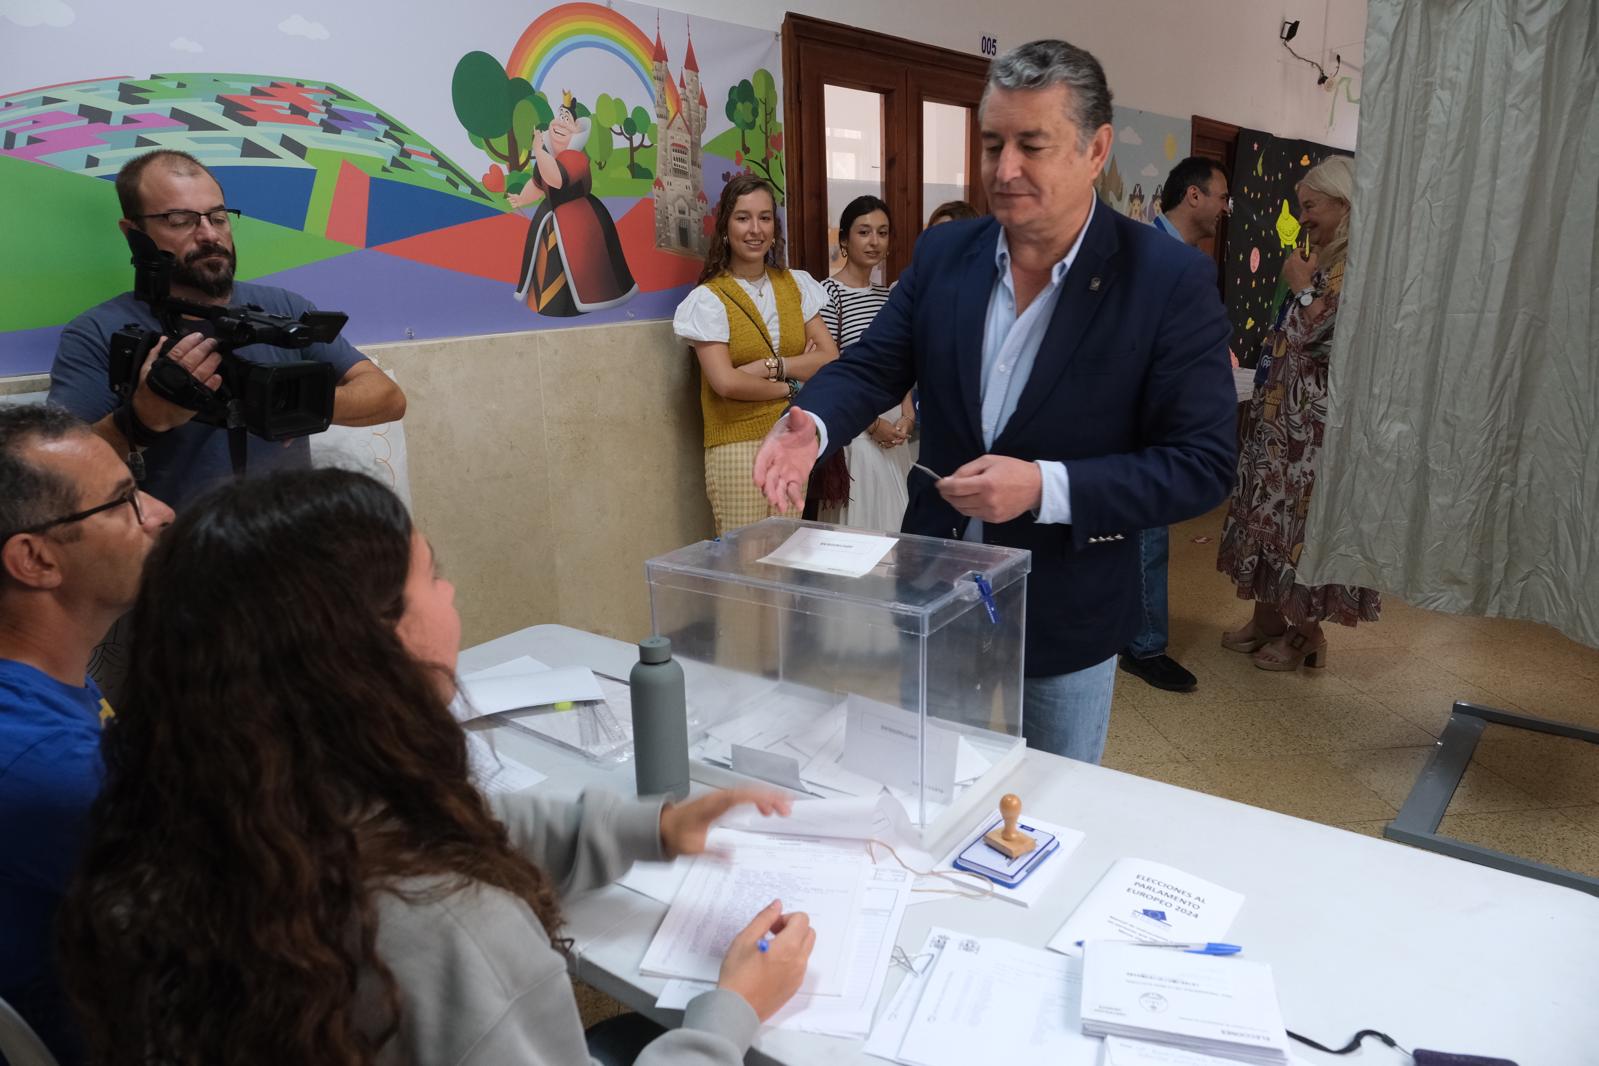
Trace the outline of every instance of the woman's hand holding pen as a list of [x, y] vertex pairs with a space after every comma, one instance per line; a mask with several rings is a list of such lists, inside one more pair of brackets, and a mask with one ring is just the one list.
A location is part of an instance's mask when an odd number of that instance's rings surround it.
[[799, 990], [817, 934], [809, 925], [808, 916], [801, 912], [783, 913], [780, 901], [773, 901], [742, 931], [734, 937], [721, 968], [718, 986], [736, 993], [746, 1000], [764, 1023]]

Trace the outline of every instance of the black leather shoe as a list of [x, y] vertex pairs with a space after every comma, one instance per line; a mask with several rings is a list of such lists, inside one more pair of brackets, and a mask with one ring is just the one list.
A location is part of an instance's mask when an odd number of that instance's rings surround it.
[[1156, 688], [1174, 692], [1188, 692], [1197, 689], [1197, 677], [1165, 654], [1144, 658], [1137, 658], [1124, 654], [1119, 657], [1120, 669], [1139, 678]]

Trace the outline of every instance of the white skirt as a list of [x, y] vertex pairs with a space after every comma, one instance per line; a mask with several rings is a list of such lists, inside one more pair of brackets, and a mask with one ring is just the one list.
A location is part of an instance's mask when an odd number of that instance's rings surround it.
[[[907, 477], [919, 451], [917, 442], [912, 441], [891, 449], [883, 449], [865, 432], [846, 445], [845, 458], [851, 480], [849, 502], [835, 514], [822, 513], [822, 520], [858, 529], [892, 532], [899, 532], [908, 502]], [[900, 416], [902, 410], [897, 406], [880, 416], [891, 423]]]

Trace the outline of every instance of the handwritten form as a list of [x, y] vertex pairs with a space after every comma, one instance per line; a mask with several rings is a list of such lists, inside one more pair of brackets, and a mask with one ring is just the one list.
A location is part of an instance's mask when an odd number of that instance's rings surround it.
[[715, 983], [731, 941], [770, 902], [781, 899], [784, 911], [804, 911], [818, 933], [801, 992], [817, 995], [843, 995], [848, 975], [845, 956], [851, 920], [873, 867], [860, 841], [768, 836], [716, 828], [708, 838], [707, 852], [696, 859], [639, 967], [643, 974]]
[[[788, 1029], [857, 1038], [868, 1034], [887, 974], [889, 961], [915, 877], [908, 871], [897, 867], [876, 867], [867, 882], [846, 937], [844, 990], [837, 996], [799, 992], [766, 1023]], [[656, 1003], [661, 1008], [682, 1009], [696, 996], [715, 987], [708, 983], [669, 979]]]

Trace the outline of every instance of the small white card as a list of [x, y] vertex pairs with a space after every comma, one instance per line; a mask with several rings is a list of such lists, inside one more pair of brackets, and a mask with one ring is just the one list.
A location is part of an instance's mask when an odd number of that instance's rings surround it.
[[798, 760], [794, 757], [734, 743], [731, 747], [731, 768], [733, 772], [758, 779], [799, 792], [807, 792], [801, 780]]
[[[852, 772], [913, 794], [920, 786], [928, 797], [944, 805], [953, 801], [960, 735], [927, 720], [923, 741], [924, 721], [911, 712], [851, 693], [846, 702], [845, 741], [838, 765]], [[925, 767], [918, 767], [918, 755], [925, 744]]]
[[785, 567], [857, 578], [869, 573], [897, 543], [892, 537], [806, 527], [798, 530], [777, 549], [758, 561]]

